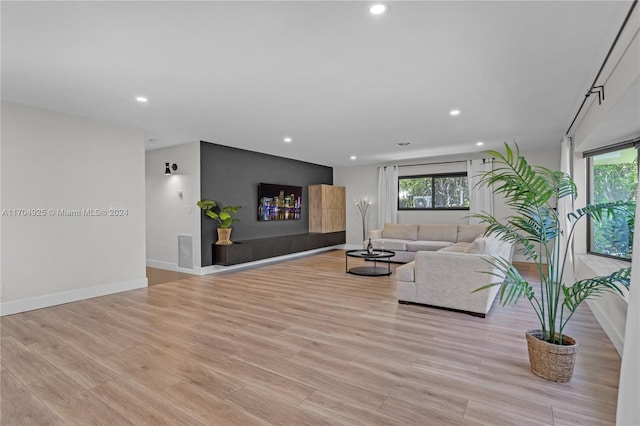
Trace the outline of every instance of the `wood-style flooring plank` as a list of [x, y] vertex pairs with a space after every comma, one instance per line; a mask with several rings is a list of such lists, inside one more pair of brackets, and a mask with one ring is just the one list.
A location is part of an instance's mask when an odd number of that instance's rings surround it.
[[65, 423], [43, 402], [33, 393], [29, 391], [21, 381], [9, 371], [5, 369], [0, 369], [0, 376], [1, 381], [0, 386], [1, 397], [0, 400], [0, 424], [7, 425], [22, 425], [26, 426], [35, 425], [64, 425]]
[[[550, 383], [530, 373], [524, 331], [537, 326], [537, 318], [525, 301], [505, 308], [495, 304], [486, 318], [416, 305], [398, 305], [394, 277], [359, 277], [344, 273], [344, 251], [338, 250], [221, 275], [184, 277], [145, 288], [0, 318], [2, 341], [0, 411], [1, 424], [234, 425], [458, 425], [467, 426], [525, 424], [538, 425], [613, 425], [615, 420], [620, 358], [586, 305], [580, 308], [565, 331], [581, 343], [574, 378], [567, 384]], [[519, 264], [521, 272], [535, 281], [535, 272], [529, 265]]]
[[62, 373], [46, 377], [29, 385], [29, 390], [55, 412], [61, 419], [70, 424], [105, 425], [133, 425], [126, 418], [119, 414], [80, 385], [72, 380], [69, 376]]

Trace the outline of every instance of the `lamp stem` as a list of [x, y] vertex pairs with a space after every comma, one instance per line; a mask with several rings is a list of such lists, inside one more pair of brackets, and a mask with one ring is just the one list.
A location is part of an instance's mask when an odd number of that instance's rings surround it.
[[363, 238], [362, 237], [363, 244], [363, 248], [366, 248], [365, 241], [366, 237], [365, 220], [365, 216], [363, 213], [362, 218], [362, 228]]

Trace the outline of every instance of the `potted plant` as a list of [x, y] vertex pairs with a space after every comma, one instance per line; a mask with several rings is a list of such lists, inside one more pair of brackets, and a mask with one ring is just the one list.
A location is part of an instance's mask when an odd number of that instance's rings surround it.
[[[567, 256], [576, 224], [586, 216], [597, 221], [620, 214], [629, 216], [635, 204], [628, 202], [617, 202], [584, 206], [561, 218], [556, 208], [558, 201], [566, 197], [577, 198], [577, 192], [575, 184], [569, 175], [560, 171], [553, 171], [543, 167], [529, 165], [516, 146], [514, 151], [505, 143], [505, 155], [495, 151], [486, 152], [494, 158], [494, 169], [481, 175], [478, 185], [491, 185], [494, 193], [503, 195], [507, 205], [513, 210], [513, 215], [501, 220], [489, 214], [479, 214], [473, 215], [488, 225], [486, 235], [493, 235], [500, 240], [520, 244], [527, 259], [536, 265], [539, 276], [539, 289], [524, 279], [510, 261], [503, 259], [495, 259], [503, 281], [485, 286], [474, 291], [479, 291], [495, 286], [500, 286], [500, 302], [503, 306], [516, 303], [523, 296], [527, 298], [536, 313], [540, 323], [540, 329], [526, 331], [531, 370], [537, 375], [556, 382], [568, 382], [571, 377], [577, 351], [577, 345], [574, 339], [563, 334], [564, 328], [582, 302], [605, 292], [616, 292], [622, 294], [622, 289], [630, 287], [630, 268], [623, 268], [607, 276], [600, 276], [567, 283], [569, 273], [566, 268]], [[563, 231], [561, 221], [566, 221], [567, 229]]]
[[207, 216], [219, 222], [219, 225], [217, 229], [218, 237], [217, 245], [229, 245], [233, 243], [230, 240], [231, 229], [231, 224], [238, 221], [238, 219], [233, 218], [232, 215], [238, 212], [241, 207], [239, 206], [225, 206], [221, 203], [214, 200], [204, 199], [197, 202], [198, 207], [202, 209]]

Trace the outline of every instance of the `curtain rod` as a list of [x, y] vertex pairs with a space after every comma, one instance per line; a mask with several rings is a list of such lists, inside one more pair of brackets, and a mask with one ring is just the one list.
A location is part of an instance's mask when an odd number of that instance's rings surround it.
[[[444, 164], [463, 163], [467, 163], [468, 160], [456, 160], [454, 161], [445, 161], [439, 162], [423, 163], [417, 164], [403, 165], [399, 165], [396, 167], [411, 167], [420, 166], [435, 165]], [[394, 167], [392, 166], [379, 166], [384, 168], [389, 167]], [[482, 158], [483, 162], [487, 160], [486, 158]], [[493, 161], [493, 158], [489, 159]]]
[[424, 163], [418, 164], [404, 165], [400, 165], [397, 167], [407, 167], [422, 166], [431, 165], [446, 164], [461, 163], [465, 163], [468, 161], [466, 160], [458, 160], [454, 161], [446, 161], [440, 162]]
[[[587, 100], [589, 96], [593, 93], [599, 93], [598, 91], [594, 92], [593, 91], [596, 87], [597, 81], [601, 74], [608, 60], [620, 37], [630, 18], [632, 13], [636, 6], [639, 0], [634, 0], [608, 52], [593, 82], [585, 96], [569, 127], [566, 132], [565, 136], [569, 136], [569, 132], [575, 123]], [[604, 99], [604, 88], [602, 87], [602, 99]]]

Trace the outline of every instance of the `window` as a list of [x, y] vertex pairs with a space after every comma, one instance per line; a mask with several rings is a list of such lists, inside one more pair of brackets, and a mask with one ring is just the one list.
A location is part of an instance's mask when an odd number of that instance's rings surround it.
[[466, 173], [450, 173], [446, 174], [411, 176], [399, 177], [398, 200], [398, 210], [422, 210], [429, 209], [438, 210], [442, 209], [463, 210], [469, 210], [469, 198], [468, 179]]
[[[601, 150], [606, 152], [588, 156], [589, 180], [589, 203], [595, 204], [618, 201], [636, 201], [636, 193], [638, 181], [638, 152], [633, 146], [621, 149], [613, 150]], [[618, 215], [614, 218], [603, 217], [600, 221], [589, 220], [589, 227], [588, 240], [590, 253], [630, 260], [632, 256], [634, 217], [624, 217]]]

